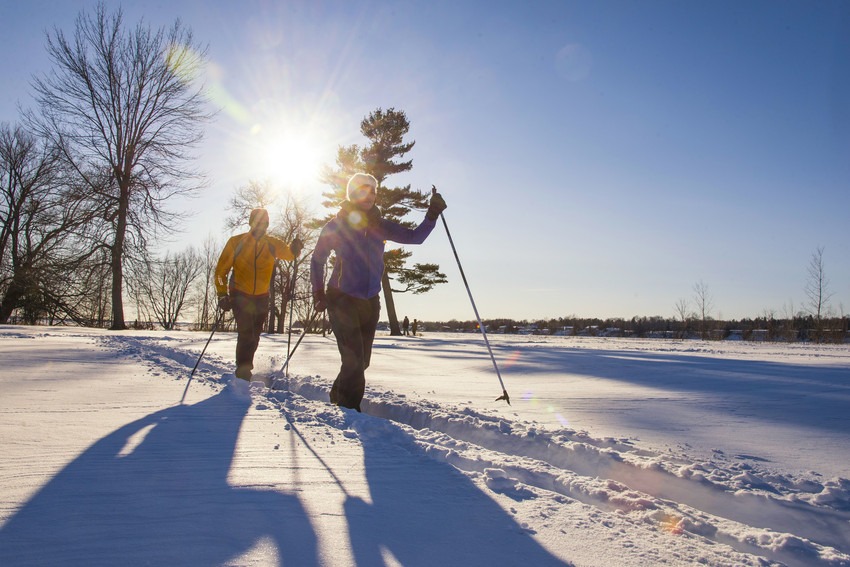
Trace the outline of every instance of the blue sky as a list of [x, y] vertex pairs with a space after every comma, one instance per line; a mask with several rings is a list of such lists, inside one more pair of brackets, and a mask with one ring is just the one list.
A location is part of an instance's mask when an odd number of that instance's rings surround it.
[[[210, 233], [221, 234], [229, 195], [250, 179], [274, 178], [282, 189], [301, 192], [317, 203], [323, 187], [297, 169], [308, 162], [332, 163], [338, 144], [362, 143], [358, 122], [374, 108], [404, 109], [411, 123], [413, 170], [388, 181], [425, 190], [435, 183], [450, 205], [445, 214], [482, 317], [528, 318], [568, 316], [673, 316], [678, 299], [692, 299], [694, 284], [704, 281], [713, 297], [713, 317], [747, 317], [805, 307], [806, 268], [814, 251], [822, 245], [834, 310], [850, 312], [850, 3], [838, 1], [714, 1], [484, 2], [430, 1], [382, 2], [329, 1], [311, 2], [140, 0], [124, 6], [128, 23], [143, 18], [159, 27], [179, 17], [210, 50], [206, 80], [218, 113], [199, 152], [210, 186], [187, 206], [195, 210], [177, 246], [201, 243]], [[91, 10], [95, 1], [1, 1], [0, 30], [3, 45], [0, 121], [17, 121], [17, 105], [30, 106], [30, 76], [49, 70], [43, 33], [55, 25], [70, 34], [79, 9]], [[414, 253], [413, 261], [439, 263], [451, 282], [423, 296], [396, 295], [398, 314], [423, 319], [472, 319], [473, 314], [442, 226]], [[289, 146], [299, 151], [298, 168], [274, 157]]]

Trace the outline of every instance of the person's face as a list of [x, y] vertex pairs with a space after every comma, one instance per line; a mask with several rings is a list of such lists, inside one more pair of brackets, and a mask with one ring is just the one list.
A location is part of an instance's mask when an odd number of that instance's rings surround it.
[[375, 205], [376, 199], [376, 188], [369, 184], [363, 184], [353, 190], [349, 193], [349, 198], [359, 209], [366, 211], [370, 209]]
[[253, 235], [257, 238], [264, 236], [268, 228], [269, 224], [268, 220], [263, 219], [258, 221], [252, 226], [251, 231]]

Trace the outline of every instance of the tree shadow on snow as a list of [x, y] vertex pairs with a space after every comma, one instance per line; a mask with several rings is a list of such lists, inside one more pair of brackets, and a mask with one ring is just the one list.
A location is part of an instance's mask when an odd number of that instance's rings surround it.
[[299, 565], [318, 565], [316, 536], [300, 501], [293, 495], [234, 487], [226, 482], [240, 428], [250, 402], [238, 400], [226, 390], [199, 403], [168, 408], [128, 424], [96, 442], [46, 484], [0, 530], [0, 562], [4, 567], [60, 564], [64, 566], [169, 565], [213, 566], [235, 559], [262, 541], [267, 559]]
[[546, 372], [582, 375], [658, 389], [709, 395], [714, 399], [716, 409], [734, 414], [739, 411], [762, 419], [784, 424], [794, 424], [840, 432], [850, 429], [850, 388], [846, 367], [813, 364], [809, 365], [776, 361], [746, 360], [722, 357], [698, 356], [678, 352], [662, 353], [627, 352], [611, 350], [555, 349], [526, 350], [527, 358], [521, 357], [511, 370], [514, 374], [531, 374]]
[[447, 463], [429, 457], [394, 423], [367, 416], [356, 416], [354, 426], [358, 430], [364, 451], [365, 471], [371, 498], [371, 504], [358, 497], [348, 497], [345, 506], [352, 549], [357, 565], [362, 567], [393, 564], [389, 557], [406, 566], [477, 566], [508, 565], [563, 566], [569, 564], [551, 554], [531, 537], [533, 531], [523, 528], [509, 514], [465, 476]]
[[[593, 377], [616, 382], [676, 392], [707, 394], [716, 401], [715, 409], [732, 415], [741, 410], [758, 418], [784, 424], [794, 424], [838, 432], [850, 430], [850, 385], [846, 367], [826, 364], [803, 364], [796, 362], [755, 360], [726, 357], [702, 356], [680, 351], [664, 352], [588, 349], [546, 344], [542, 347], [533, 343], [493, 343], [493, 349], [510, 388], [522, 388], [522, 377], [549, 374], [553, 377], [564, 376], [565, 397], [569, 397], [570, 375]], [[430, 356], [449, 357], [464, 360], [476, 360], [489, 371], [492, 364], [485, 348], [474, 350], [461, 341], [439, 340], [423, 346], [411, 346]], [[648, 412], [646, 418], [651, 421], [657, 418], [657, 409], [648, 404], [641, 404]], [[665, 343], [659, 342], [658, 347], [663, 348]]]

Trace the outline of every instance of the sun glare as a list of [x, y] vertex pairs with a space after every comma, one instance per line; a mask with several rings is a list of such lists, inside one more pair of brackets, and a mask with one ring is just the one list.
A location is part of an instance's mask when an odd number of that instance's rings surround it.
[[303, 190], [306, 185], [317, 185], [321, 169], [326, 159], [321, 150], [321, 145], [314, 139], [308, 135], [284, 135], [279, 137], [273, 137], [262, 143], [262, 150], [259, 154], [260, 163], [258, 165], [263, 173], [263, 177], [271, 180], [284, 188], [295, 190]]

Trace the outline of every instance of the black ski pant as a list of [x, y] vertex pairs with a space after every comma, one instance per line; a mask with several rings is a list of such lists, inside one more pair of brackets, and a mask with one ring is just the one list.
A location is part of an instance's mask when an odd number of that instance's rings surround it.
[[232, 292], [234, 314], [237, 330], [236, 361], [236, 375], [242, 379], [250, 380], [254, 357], [268, 314], [268, 294], [258, 295], [250, 295], [236, 291]]
[[330, 402], [336, 405], [361, 411], [360, 405], [365, 392], [365, 370], [369, 367], [373, 343], [380, 314], [380, 300], [378, 296], [368, 299], [357, 298], [329, 288], [327, 295], [329, 318], [341, 357], [341, 367], [330, 393]]

